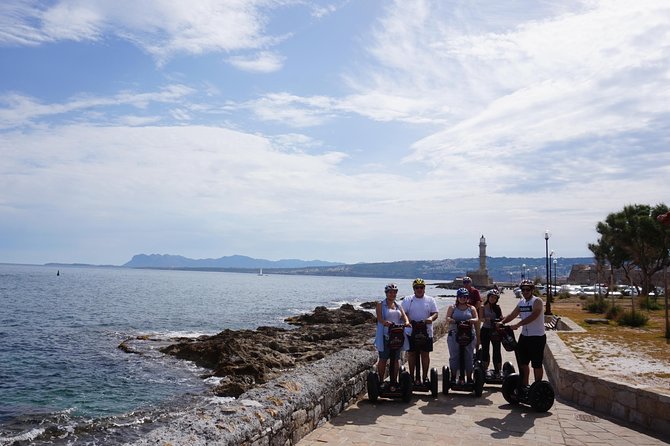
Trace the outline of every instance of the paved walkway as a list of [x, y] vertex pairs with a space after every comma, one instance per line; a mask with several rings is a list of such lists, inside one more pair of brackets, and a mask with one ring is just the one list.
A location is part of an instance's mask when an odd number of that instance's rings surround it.
[[[485, 386], [483, 395], [479, 398], [470, 393], [450, 391], [448, 395], [442, 395], [441, 374], [442, 366], [447, 365], [449, 356], [445, 336], [436, 343], [431, 358], [431, 367], [437, 367], [439, 376], [439, 398], [434, 398], [428, 393], [415, 393], [411, 403], [406, 404], [399, 401], [380, 399], [374, 404], [363, 398], [336, 417], [302, 439], [298, 446], [335, 445], [457, 445], [478, 446], [497, 443], [516, 445], [666, 445], [670, 443], [670, 439], [642, 432], [634, 426], [557, 400], [548, 413], [537, 413], [524, 405], [514, 406], [507, 404], [500, 391], [500, 386], [492, 385]], [[506, 315], [518, 301], [508, 290], [499, 301]], [[513, 354], [503, 350], [503, 361], [508, 360], [517, 367]]]

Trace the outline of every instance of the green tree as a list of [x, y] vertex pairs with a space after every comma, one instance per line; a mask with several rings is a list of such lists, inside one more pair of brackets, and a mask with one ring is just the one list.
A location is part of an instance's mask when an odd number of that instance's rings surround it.
[[649, 205], [634, 204], [625, 206], [622, 211], [609, 214], [604, 222], [599, 222], [596, 226], [596, 230], [600, 235], [597, 244], [589, 244], [589, 249], [593, 252], [598, 262], [608, 262], [611, 268], [623, 268], [626, 274], [630, 279], [630, 271], [633, 266], [639, 270], [641, 278], [642, 294], [648, 294], [653, 289], [652, 276], [670, 264], [668, 249], [670, 229], [659, 222], [656, 217], [667, 212], [669, 208], [664, 204], [659, 204], [653, 207]]

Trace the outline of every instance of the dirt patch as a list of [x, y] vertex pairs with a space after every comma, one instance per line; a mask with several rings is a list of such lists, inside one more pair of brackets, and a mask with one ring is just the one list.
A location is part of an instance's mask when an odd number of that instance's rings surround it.
[[[590, 313], [585, 310], [586, 301], [575, 298], [554, 303], [552, 307], [555, 314], [571, 319], [585, 329], [585, 333], [560, 333], [561, 338], [586, 368], [594, 370], [603, 377], [638, 387], [642, 387], [665, 393], [670, 395], [670, 350], [668, 340], [664, 338], [665, 328], [664, 308], [654, 311], [640, 310], [649, 317], [649, 323], [643, 327], [635, 328], [620, 326], [613, 320], [608, 324], [587, 324], [586, 319], [601, 318], [605, 315]], [[617, 299], [615, 304], [629, 311], [631, 307], [630, 299]]]

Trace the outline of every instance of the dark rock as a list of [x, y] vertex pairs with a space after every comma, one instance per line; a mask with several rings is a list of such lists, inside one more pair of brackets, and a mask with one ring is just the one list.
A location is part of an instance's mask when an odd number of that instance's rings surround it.
[[326, 324], [335, 324], [356, 325], [375, 322], [376, 317], [369, 312], [355, 309], [351, 304], [344, 304], [338, 309], [330, 310], [323, 306], [316, 307], [313, 313], [296, 316], [285, 319], [288, 324], [301, 326], [303, 325]]
[[288, 329], [276, 327], [260, 327], [256, 330], [225, 330], [213, 336], [202, 336], [197, 339], [185, 339], [161, 349], [164, 353], [195, 362], [199, 366], [211, 369], [213, 376], [224, 378], [215, 390], [216, 395], [236, 397], [258, 384], [263, 384], [300, 364], [309, 363], [346, 348], [364, 348], [373, 349], [372, 340], [375, 331], [374, 316], [364, 310], [356, 310], [353, 306], [346, 304], [339, 309], [331, 311], [324, 307], [317, 307], [313, 314], [290, 318], [300, 328]]
[[364, 302], [360, 304], [360, 307], [364, 309], [376, 309], [377, 301], [371, 301], [369, 302]]

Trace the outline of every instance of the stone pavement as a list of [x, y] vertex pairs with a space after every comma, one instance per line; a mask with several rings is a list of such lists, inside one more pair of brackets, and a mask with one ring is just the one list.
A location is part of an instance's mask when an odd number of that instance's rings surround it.
[[[439, 393], [436, 399], [428, 393], [415, 393], [413, 399], [409, 404], [394, 400], [379, 399], [375, 404], [364, 398], [349, 407], [343, 412], [306, 436], [297, 445], [302, 446], [331, 445], [461, 445], [476, 446], [500, 443], [515, 445], [665, 445], [670, 443], [670, 438], [663, 438], [658, 434], [641, 431], [636, 427], [591, 411], [557, 400], [547, 413], [537, 413], [525, 405], [512, 406], [505, 401], [498, 385], [486, 385], [482, 396], [478, 398], [471, 393], [450, 391], [448, 395], [442, 394], [442, 367], [448, 364], [448, 352], [446, 336], [436, 342], [431, 358], [431, 367], [437, 368], [439, 376]], [[517, 302], [512, 292], [508, 290], [500, 299], [504, 314], [508, 314]], [[509, 361], [516, 366], [513, 353], [503, 351], [503, 361]], [[440, 318], [447, 316], [441, 311]]]

